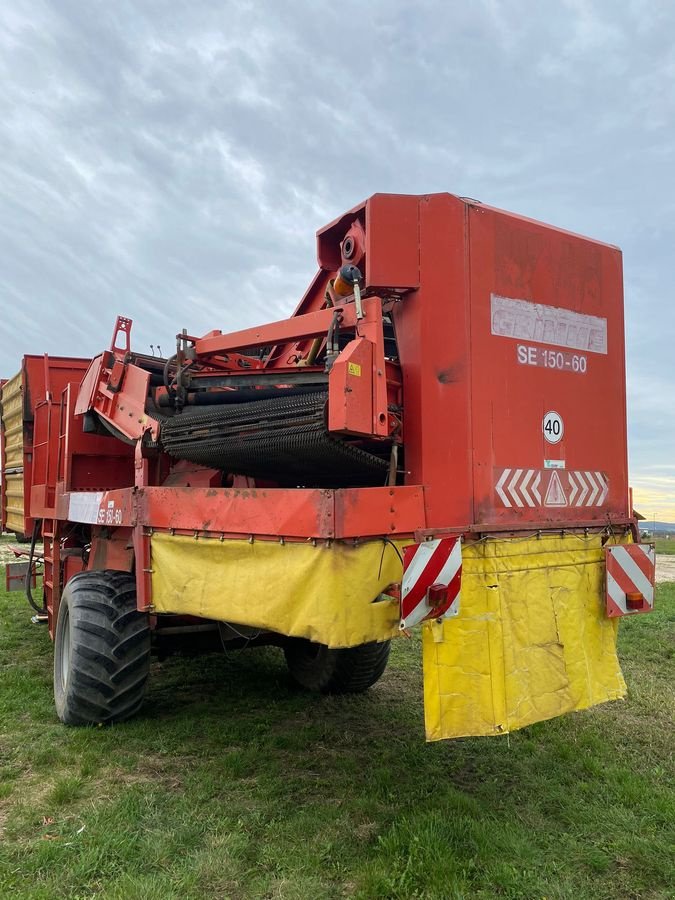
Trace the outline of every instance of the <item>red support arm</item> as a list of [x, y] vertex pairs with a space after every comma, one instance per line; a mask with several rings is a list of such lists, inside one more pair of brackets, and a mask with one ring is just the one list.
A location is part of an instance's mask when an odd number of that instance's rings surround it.
[[[209, 356], [243, 349], [277, 344], [325, 335], [329, 328], [335, 311], [342, 313], [341, 327], [346, 328], [355, 327], [357, 323], [356, 308], [352, 302], [342, 306], [328, 308], [268, 324], [227, 334], [212, 334], [196, 340], [195, 349], [197, 357]], [[381, 300], [377, 298], [370, 298], [364, 301], [364, 310], [366, 314], [376, 306], [381, 308]]]

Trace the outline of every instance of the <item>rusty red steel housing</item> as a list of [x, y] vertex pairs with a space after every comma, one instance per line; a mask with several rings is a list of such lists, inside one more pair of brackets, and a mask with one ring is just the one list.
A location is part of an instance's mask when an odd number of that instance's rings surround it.
[[[45, 548], [45, 591], [50, 630], [53, 635], [62, 587], [82, 568], [136, 571], [138, 610], [153, 610], [150, 536], [159, 531], [204, 537], [299, 541], [316, 540], [345, 541], [379, 537], [416, 540], [455, 534], [471, 540], [487, 534], [634, 527], [628, 491], [621, 253], [619, 249], [449, 194], [413, 196], [377, 194], [317, 232], [319, 270], [291, 318], [231, 333], [177, 334], [177, 355], [166, 361], [132, 351], [130, 319], [118, 318], [111, 347], [91, 361], [28, 357], [24, 360], [32, 434], [25, 470], [25, 534], [41, 519]], [[349, 468], [309, 486], [237, 470], [224, 481], [222, 469], [171, 457], [162, 442], [167, 420], [195, 401], [238, 390], [283, 395], [301, 388], [328, 392], [326, 432], [382, 462], [380, 482], [350, 484]], [[546, 421], [564, 423], [562, 435], [545, 434]]]

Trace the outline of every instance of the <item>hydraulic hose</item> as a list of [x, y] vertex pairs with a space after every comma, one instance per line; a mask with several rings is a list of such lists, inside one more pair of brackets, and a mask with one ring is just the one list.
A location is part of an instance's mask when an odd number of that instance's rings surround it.
[[174, 354], [167, 359], [164, 365], [163, 372], [163, 379], [164, 385], [170, 396], [172, 391], [170, 384], [169, 377], [169, 371], [171, 364], [177, 359], [177, 354]]
[[34, 522], [30, 548], [28, 566], [25, 579], [25, 592], [28, 602], [34, 611], [39, 615], [43, 615], [47, 612], [45, 607], [39, 607], [36, 603], [32, 595], [31, 584], [33, 569], [33, 563], [35, 548], [39, 531], [41, 526], [41, 520], [37, 519]]

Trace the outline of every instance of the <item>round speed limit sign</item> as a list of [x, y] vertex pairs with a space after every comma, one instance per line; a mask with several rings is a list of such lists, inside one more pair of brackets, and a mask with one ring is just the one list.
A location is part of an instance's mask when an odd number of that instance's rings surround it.
[[545, 414], [543, 420], [542, 429], [545, 440], [552, 444], [556, 444], [562, 439], [564, 432], [564, 426], [562, 418], [556, 411], [550, 411]]

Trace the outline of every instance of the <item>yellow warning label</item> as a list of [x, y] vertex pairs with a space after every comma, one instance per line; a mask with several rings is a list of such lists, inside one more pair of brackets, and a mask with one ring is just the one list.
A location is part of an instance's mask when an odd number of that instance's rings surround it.
[[353, 376], [360, 377], [361, 375], [361, 365], [351, 362], [348, 365], [348, 373]]

